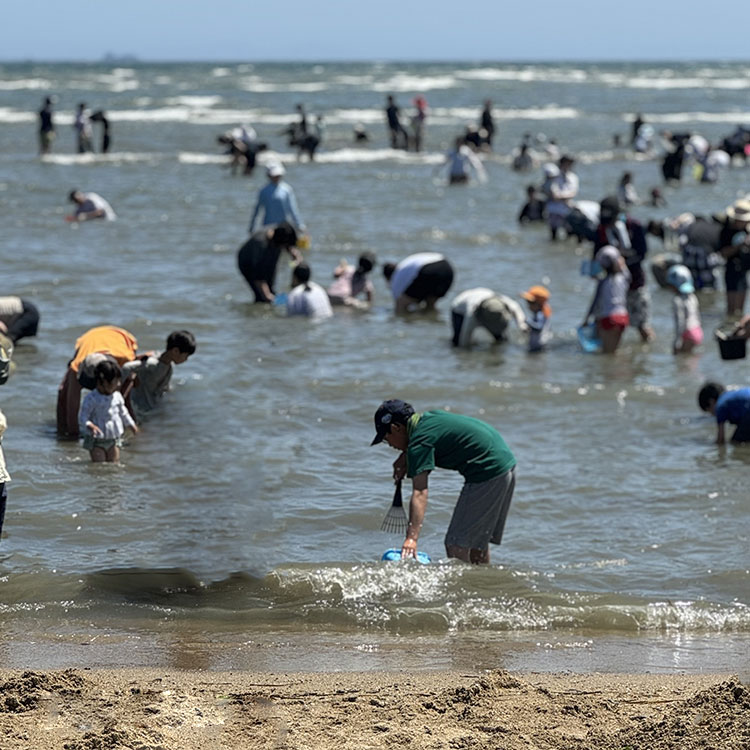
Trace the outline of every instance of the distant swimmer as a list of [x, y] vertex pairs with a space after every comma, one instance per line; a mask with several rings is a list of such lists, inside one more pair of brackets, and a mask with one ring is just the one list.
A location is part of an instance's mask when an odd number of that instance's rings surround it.
[[427, 104], [426, 99], [422, 96], [417, 96], [413, 101], [416, 111], [411, 120], [413, 150], [419, 153], [422, 149], [422, 142], [424, 134], [425, 123], [427, 116]]
[[452, 300], [451, 309], [452, 343], [455, 347], [467, 348], [471, 346], [473, 334], [478, 329], [483, 329], [490, 333], [497, 342], [507, 341], [509, 325], [513, 322], [521, 332], [528, 330], [523, 309], [518, 302], [507, 296], [499, 294], [488, 288], [479, 287], [463, 291]]
[[83, 192], [79, 190], [73, 190], [69, 195], [69, 200], [76, 205], [74, 213], [65, 217], [66, 221], [73, 222], [81, 222], [96, 219], [102, 219], [110, 221], [115, 220], [117, 216], [108, 202], [98, 194], [93, 192]]
[[373, 270], [375, 263], [375, 255], [370, 252], [363, 252], [359, 257], [356, 267], [342, 260], [334, 271], [334, 281], [328, 288], [327, 292], [332, 305], [343, 305], [357, 307], [368, 307], [374, 300], [374, 287], [367, 275]]
[[400, 121], [400, 110], [396, 104], [393, 95], [387, 97], [386, 115], [390, 136], [391, 148], [407, 150], [409, 143], [409, 137], [407, 132]]
[[384, 401], [374, 415], [376, 434], [370, 445], [385, 442], [400, 453], [393, 465], [393, 477], [397, 482], [408, 476], [412, 481], [412, 490], [409, 506], [409, 521], [401, 551], [401, 558], [415, 557], [428, 501], [428, 478], [433, 469], [440, 468], [459, 472], [464, 480], [444, 541], [447, 556], [476, 564], [490, 563], [489, 544], [500, 545], [514, 491], [516, 459], [504, 440], [493, 426], [474, 418], [440, 410], [417, 413], [411, 405], [399, 399]]
[[480, 159], [465, 142], [464, 138], [458, 137], [455, 141], [453, 149], [446, 154], [445, 164], [448, 172], [448, 181], [450, 185], [467, 184], [473, 172], [479, 182], [485, 182], [487, 178], [485, 169]]
[[311, 280], [311, 269], [306, 263], [298, 263], [293, 270], [292, 281], [293, 287], [287, 297], [287, 315], [292, 316], [304, 316], [318, 321], [333, 316], [332, 307], [325, 289]]
[[304, 232], [305, 226], [299, 213], [295, 194], [292, 188], [283, 178], [285, 171], [284, 167], [279, 163], [268, 164], [266, 171], [269, 183], [259, 191], [257, 201], [249, 225], [249, 232], [254, 233], [259, 215], [263, 211], [263, 220], [261, 226], [266, 227], [287, 222], [293, 225], [296, 231]]
[[53, 119], [53, 112], [52, 108], [53, 102], [51, 97], [45, 97], [42, 108], [39, 112], [39, 151], [41, 156], [49, 153], [56, 134]]
[[77, 144], [77, 153], [87, 153], [93, 151], [91, 142], [92, 130], [90, 115], [86, 103], [82, 102], [78, 104], [73, 126], [76, 132]]
[[139, 428], [126, 406], [120, 390], [122, 383], [121, 370], [117, 363], [109, 359], [104, 359], [97, 364], [94, 370], [94, 388], [84, 397], [79, 414], [79, 432], [84, 436], [83, 447], [89, 451], [92, 462], [115, 462], [119, 461], [122, 438], [127, 427], [135, 433], [139, 433]]
[[15, 296], [0, 297], [0, 332], [6, 335], [14, 344], [23, 338], [36, 336], [40, 318], [38, 310], [34, 304], [23, 298]]
[[355, 143], [364, 143], [369, 141], [369, 136], [365, 128], [364, 124], [358, 122], [354, 127], [353, 134]]
[[431, 252], [424, 252], [408, 256], [397, 264], [387, 263], [383, 266], [383, 275], [388, 282], [394, 299], [396, 313], [404, 313], [416, 309], [433, 310], [438, 299], [446, 295], [452, 284], [454, 275], [453, 267], [442, 254]]
[[483, 109], [480, 118], [480, 130], [484, 130], [486, 134], [485, 139], [487, 146], [491, 151], [493, 138], [496, 130], [492, 113], [492, 103], [490, 99], [485, 100]]
[[254, 293], [256, 303], [273, 303], [276, 294], [274, 289], [277, 265], [282, 251], [286, 250], [295, 262], [300, 262], [302, 258], [296, 247], [298, 237], [294, 227], [285, 221], [275, 227], [265, 228], [253, 234], [238, 252], [238, 268]]
[[110, 123], [104, 111], [100, 110], [91, 115], [91, 121], [101, 123], [102, 128], [101, 153], [105, 154], [109, 152], [111, 143], [111, 138]]

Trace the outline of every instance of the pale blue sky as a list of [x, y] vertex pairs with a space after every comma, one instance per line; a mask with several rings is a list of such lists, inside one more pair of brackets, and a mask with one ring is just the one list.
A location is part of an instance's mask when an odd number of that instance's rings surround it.
[[0, 32], [0, 60], [99, 60], [105, 53], [132, 54], [143, 60], [217, 60], [240, 61], [271, 60], [573, 60], [746, 60], [750, 58], [746, 21], [746, 0], [716, 0], [703, 4], [672, 0], [622, 0], [618, 2], [533, 0], [529, 2], [498, 0], [449, 1], [445, 0], [321, 0], [315, 3], [308, 0], [216, 0], [210, 3], [191, 0], [32, 0], [18, 0], [5, 4]]

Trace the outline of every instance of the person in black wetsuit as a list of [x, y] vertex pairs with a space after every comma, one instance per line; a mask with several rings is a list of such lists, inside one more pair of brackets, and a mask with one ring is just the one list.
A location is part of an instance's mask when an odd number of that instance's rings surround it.
[[52, 100], [50, 97], [45, 97], [42, 108], [39, 112], [40, 126], [39, 130], [40, 156], [49, 153], [53, 141], [55, 137], [55, 130], [53, 121]]
[[109, 121], [103, 110], [99, 110], [91, 115], [91, 121], [101, 123], [102, 127], [102, 132], [101, 153], [108, 153], [109, 151], [111, 141], [110, 138], [110, 126]]
[[393, 96], [389, 95], [387, 98], [386, 114], [388, 127], [390, 132], [391, 148], [396, 149], [400, 149], [408, 150], [408, 133], [400, 122], [399, 115], [399, 109], [396, 104]]

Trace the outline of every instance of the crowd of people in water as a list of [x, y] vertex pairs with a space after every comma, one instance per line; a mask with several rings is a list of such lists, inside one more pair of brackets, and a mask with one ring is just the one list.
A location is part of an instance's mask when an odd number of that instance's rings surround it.
[[[647, 274], [648, 236], [662, 242], [662, 251], [649, 260], [657, 284], [673, 292], [672, 349], [675, 355], [690, 354], [704, 343], [699, 294], [723, 286], [728, 324], [725, 339], [744, 342], [750, 335], [750, 316], [744, 316], [750, 260], [750, 195], [700, 215], [684, 212], [643, 225], [628, 213], [634, 205], [666, 206], [661, 190], [653, 186], [642, 200], [631, 172], [626, 170], [611, 192], [596, 201], [579, 199], [580, 183], [574, 154], [562, 153], [554, 139], [526, 134], [512, 153], [511, 169], [519, 173], [541, 168], [541, 183], [529, 186], [518, 220], [522, 226], [546, 224], [551, 241], [590, 242], [591, 251], [580, 272], [596, 282], [577, 334], [584, 352], [615, 353], [627, 328], [633, 328], [645, 344], [655, 339]], [[384, 402], [375, 414], [376, 443], [384, 441], [399, 451], [393, 479], [412, 478], [411, 510], [402, 555], [414, 557], [427, 499], [427, 474], [437, 466], [461, 471], [466, 481], [445, 541], [449, 556], [482, 563], [489, 560], [488, 543], [499, 543], [515, 484], [515, 458], [499, 434], [481, 421], [438, 412], [417, 413], [411, 405], [397, 399]], [[80, 439], [94, 462], [116, 462], [126, 430], [137, 433], [144, 416], [155, 409], [170, 384], [173, 370], [196, 351], [195, 337], [186, 329], [171, 332], [161, 353], [139, 353], [133, 333], [111, 324], [81, 333], [58, 391], [57, 430], [61, 437]], [[341, 307], [365, 311], [375, 303], [371, 275], [379, 265], [374, 253], [362, 252], [355, 265], [344, 259], [332, 270], [328, 287], [318, 284], [302, 252], [310, 246], [308, 229], [281, 161], [265, 160], [266, 184], [260, 189], [248, 223], [248, 238], [237, 251], [237, 265], [258, 303], [277, 306], [288, 314], [323, 321]], [[469, 348], [480, 330], [497, 342], [506, 342], [514, 330], [523, 336], [529, 353], [543, 352], [552, 338], [551, 290], [533, 278], [517, 299], [485, 286], [460, 290], [450, 302], [450, 330], [453, 347]], [[720, 170], [750, 157], [750, 128], [740, 126], [714, 146], [698, 133], [657, 132], [638, 114], [633, 121], [629, 148], [636, 154], [655, 154], [660, 141], [664, 181], [679, 182], [687, 162], [700, 182], [715, 182]], [[454, 269], [448, 256], [426, 250], [380, 265], [397, 316], [432, 310], [453, 289]], [[457, 186], [488, 179], [482, 158], [495, 150], [497, 133], [490, 100], [485, 101], [475, 124], [467, 125], [446, 155], [447, 183]], [[750, 389], [728, 390], [718, 383], [708, 383], [699, 391], [699, 407], [717, 417], [717, 442], [725, 442], [725, 423], [736, 425], [733, 441], [750, 441]], [[0, 384], [8, 378], [17, 341], [37, 334], [40, 313], [30, 299], [0, 296]], [[392, 149], [423, 150], [430, 109], [423, 95], [413, 98], [414, 113], [404, 118], [394, 97], [388, 95], [385, 108], [386, 135]], [[269, 149], [250, 125], [241, 125], [218, 137], [235, 172], [253, 173], [258, 154]], [[326, 133], [321, 114], [311, 121], [300, 103], [294, 121], [280, 133], [299, 156], [313, 161]], [[116, 220], [116, 214], [105, 198], [94, 192], [75, 189], [68, 195], [75, 208], [66, 221]], [[102, 124], [102, 152], [109, 150], [109, 122], [102, 111], [91, 114], [84, 102], [78, 104], [74, 125], [78, 153], [92, 151], [92, 121]], [[40, 154], [49, 154], [55, 135], [51, 97], [46, 97], [40, 115]], [[277, 291], [276, 274], [282, 252], [294, 263], [290, 291]], [[0, 531], [3, 519], [9, 478], [0, 450]], [[366, 145], [371, 138], [362, 125], [354, 127], [353, 141]], [[7, 426], [0, 411], [0, 435]], [[619, 137], [614, 138], [614, 148], [624, 148]]]

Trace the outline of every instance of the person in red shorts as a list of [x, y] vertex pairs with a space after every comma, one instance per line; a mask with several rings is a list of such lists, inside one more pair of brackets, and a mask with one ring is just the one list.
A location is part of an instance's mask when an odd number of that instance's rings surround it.
[[596, 322], [597, 336], [602, 341], [602, 353], [614, 353], [618, 347], [623, 333], [629, 322], [627, 307], [627, 295], [631, 277], [624, 260], [617, 248], [610, 245], [606, 245], [597, 252], [595, 258], [605, 275], [598, 281], [596, 291], [584, 321], [585, 326], [593, 316]]

